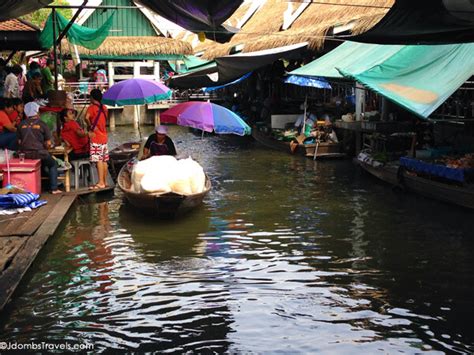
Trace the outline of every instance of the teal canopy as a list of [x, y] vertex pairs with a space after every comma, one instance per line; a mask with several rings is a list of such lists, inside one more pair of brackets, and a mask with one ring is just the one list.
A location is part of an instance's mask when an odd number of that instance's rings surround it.
[[[194, 72], [194, 71], [210, 67], [216, 64], [212, 61], [203, 60], [193, 55], [187, 55], [189, 56], [185, 56], [182, 59], [184, 63], [184, 67], [181, 66], [181, 67], [178, 72], [180, 74], [184, 74], [190, 72]], [[169, 60], [169, 64], [174, 71], [177, 69], [175, 63]]]
[[[351, 78], [420, 116], [426, 118], [474, 74], [474, 43], [467, 44], [439, 45], [414, 45], [404, 46], [395, 53], [388, 57], [382, 62], [363, 71], [353, 66], [342, 66], [335, 61], [335, 65], [345, 77]], [[367, 60], [371, 58], [362, 58], [359, 60]]]
[[290, 75], [311, 76], [333, 78], [342, 78], [342, 76], [336, 67], [354, 73], [360, 73], [382, 62], [400, 50], [404, 46], [398, 45], [386, 45], [370, 44], [351, 42], [344, 42], [334, 50], [304, 66], [289, 73]]
[[[75, 24], [70, 27], [66, 35], [70, 43], [82, 46], [88, 49], [93, 50], [97, 49], [107, 37], [111, 28], [114, 14], [113, 13], [99, 29], [93, 29]], [[45, 26], [40, 35], [40, 41], [44, 49], [45, 48], [49, 48], [53, 46], [53, 14], [51, 14], [46, 21]], [[55, 11], [56, 17], [56, 39], [59, 35], [66, 27], [69, 21], [59, 13]]]

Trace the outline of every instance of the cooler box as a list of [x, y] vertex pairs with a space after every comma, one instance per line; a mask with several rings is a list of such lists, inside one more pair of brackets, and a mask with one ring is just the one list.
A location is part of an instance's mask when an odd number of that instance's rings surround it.
[[0, 170], [3, 174], [3, 185], [4, 187], [10, 184], [19, 187], [36, 194], [41, 194], [41, 160], [25, 159], [24, 162], [20, 162], [19, 159], [10, 159], [9, 163], [10, 169], [10, 181], [8, 181], [7, 165], [6, 162], [0, 164]]

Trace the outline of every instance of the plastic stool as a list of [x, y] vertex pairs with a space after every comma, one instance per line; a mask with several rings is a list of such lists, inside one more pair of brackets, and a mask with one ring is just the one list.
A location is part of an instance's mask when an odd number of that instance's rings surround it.
[[[78, 190], [80, 186], [80, 178], [82, 175], [82, 186], [88, 186], [92, 175], [91, 171], [95, 169], [91, 169], [91, 164], [89, 160], [72, 160], [71, 163], [74, 169], [74, 184], [75, 190]], [[86, 180], [86, 173], [88, 178]]]

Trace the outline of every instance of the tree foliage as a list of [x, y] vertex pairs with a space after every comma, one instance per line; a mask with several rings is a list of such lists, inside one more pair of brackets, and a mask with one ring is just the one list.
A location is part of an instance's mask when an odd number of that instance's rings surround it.
[[[53, 9], [47, 8], [43, 8], [38, 10], [24, 16], [22, 18], [42, 28], [52, 10]], [[61, 14], [68, 19], [72, 18], [72, 9], [58, 9], [57, 11]], [[69, 2], [66, 0], [56, 0], [50, 5], [69, 5]]]

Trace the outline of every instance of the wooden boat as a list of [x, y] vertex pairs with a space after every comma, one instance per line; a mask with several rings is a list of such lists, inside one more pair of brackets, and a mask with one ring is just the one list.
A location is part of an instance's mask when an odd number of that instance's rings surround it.
[[129, 142], [121, 145], [115, 148], [109, 152], [110, 163], [109, 166], [111, 174], [114, 180], [117, 178], [118, 174], [125, 163], [133, 158], [138, 156], [140, 150], [141, 144], [140, 142]]
[[127, 200], [130, 204], [144, 212], [156, 215], [160, 217], [171, 218], [181, 215], [201, 205], [204, 198], [207, 195], [211, 188], [211, 182], [206, 174], [205, 190], [200, 193], [189, 195], [183, 195], [171, 192], [162, 194], [156, 193], [138, 193], [131, 190], [131, 175], [125, 164], [118, 175], [117, 184], [123, 192]]
[[405, 190], [417, 193], [426, 197], [471, 209], [474, 209], [474, 186], [468, 184], [462, 185], [449, 184], [416, 175], [416, 174], [409, 172], [402, 168], [396, 163], [390, 163], [380, 167], [374, 167], [371, 165], [355, 159], [356, 163], [363, 169], [372, 175], [394, 186], [397, 186]]
[[[290, 142], [278, 140], [255, 128], [252, 131], [252, 135], [255, 140], [261, 144], [270, 148], [292, 154], [296, 154], [310, 158], [314, 158], [314, 154], [316, 149], [317, 143], [303, 144], [298, 144], [293, 153], [291, 149]], [[347, 155], [341, 152], [341, 143], [325, 142], [319, 143], [316, 155], [316, 159], [321, 158], [328, 159], [343, 158]]]

